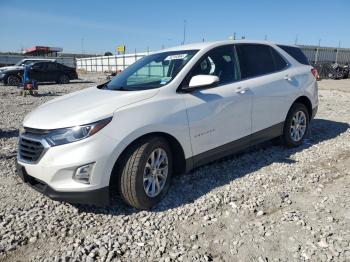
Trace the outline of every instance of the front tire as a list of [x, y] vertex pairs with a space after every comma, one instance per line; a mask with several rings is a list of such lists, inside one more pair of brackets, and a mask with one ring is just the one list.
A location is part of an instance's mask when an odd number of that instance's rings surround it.
[[18, 76], [14, 75], [9, 75], [6, 80], [6, 85], [13, 86], [17, 86], [21, 83], [21, 79]]
[[281, 137], [282, 142], [285, 146], [290, 147], [294, 147], [298, 146], [302, 144], [304, 139], [308, 132], [310, 119], [309, 113], [305, 105], [300, 103], [294, 103], [288, 113], [287, 117], [284, 124], [283, 133]]
[[122, 160], [119, 177], [119, 193], [126, 203], [138, 209], [149, 209], [158, 204], [167, 191], [169, 186], [172, 174], [172, 156], [170, 147], [166, 140], [160, 137], [153, 137], [153, 138], [142, 140], [130, 147]]

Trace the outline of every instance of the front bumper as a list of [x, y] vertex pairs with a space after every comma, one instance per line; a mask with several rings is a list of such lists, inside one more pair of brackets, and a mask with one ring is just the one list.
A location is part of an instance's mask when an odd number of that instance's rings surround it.
[[[44, 147], [44, 151], [38, 159], [34, 161], [26, 161], [21, 155], [19, 147], [17, 158], [18, 173], [22, 180], [38, 191], [53, 199], [73, 203], [91, 204], [101, 206], [109, 205], [109, 189], [110, 177], [114, 164], [122, 149], [122, 144], [114, 139], [104, 135], [100, 132], [90, 137], [76, 142], [54, 147], [48, 147], [41, 141]], [[88, 163], [94, 163], [90, 176], [89, 184], [79, 182], [74, 179], [74, 174], [77, 168]], [[40, 141], [40, 139], [35, 140], [28, 135], [21, 135], [21, 138], [31, 139], [33, 141]]]
[[87, 204], [99, 206], [105, 206], [109, 205], [110, 196], [109, 187], [100, 188], [100, 189], [86, 191], [80, 192], [60, 192], [55, 190], [48, 185], [42, 181], [29, 175], [26, 171], [25, 167], [17, 163], [17, 173], [20, 178], [27, 184], [34, 189], [54, 200], [68, 202], [70, 203]]

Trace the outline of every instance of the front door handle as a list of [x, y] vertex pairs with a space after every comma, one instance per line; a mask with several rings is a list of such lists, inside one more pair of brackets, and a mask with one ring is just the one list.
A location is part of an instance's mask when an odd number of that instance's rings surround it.
[[246, 93], [249, 89], [249, 88], [238, 87], [236, 90], [236, 93], [242, 94]]
[[288, 81], [292, 81], [292, 79], [289, 75], [285, 75], [284, 78], [284, 79]]

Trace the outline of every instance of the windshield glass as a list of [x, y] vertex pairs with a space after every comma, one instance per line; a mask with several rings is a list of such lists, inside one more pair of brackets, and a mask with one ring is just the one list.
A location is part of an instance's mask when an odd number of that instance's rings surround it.
[[20, 66], [25, 62], [27, 62], [25, 60], [21, 60], [14, 65], [16, 66]]
[[115, 77], [102, 88], [112, 90], [125, 90], [134, 91], [158, 88], [167, 84], [175, 77], [186, 64], [195, 54], [199, 50], [187, 50], [185, 51], [176, 51], [153, 54], [145, 57], [139, 60], [130, 66], [123, 72]]

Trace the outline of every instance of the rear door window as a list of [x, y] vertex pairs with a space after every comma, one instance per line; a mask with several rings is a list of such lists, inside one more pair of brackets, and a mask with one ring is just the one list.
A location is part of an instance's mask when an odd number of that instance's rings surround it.
[[286, 52], [300, 63], [306, 65], [310, 65], [307, 58], [300, 48], [296, 47], [289, 46], [277, 45]]
[[266, 45], [254, 44], [237, 44], [236, 47], [238, 57], [241, 71], [241, 75], [242, 79], [249, 78], [271, 73], [275, 71], [275, 65], [273, 57], [270, 50], [270, 47]]
[[282, 57], [274, 48], [270, 47], [270, 50], [272, 54], [275, 66], [275, 69], [276, 71], [280, 71], [287, 67], [288, 64], [287, 63]]

